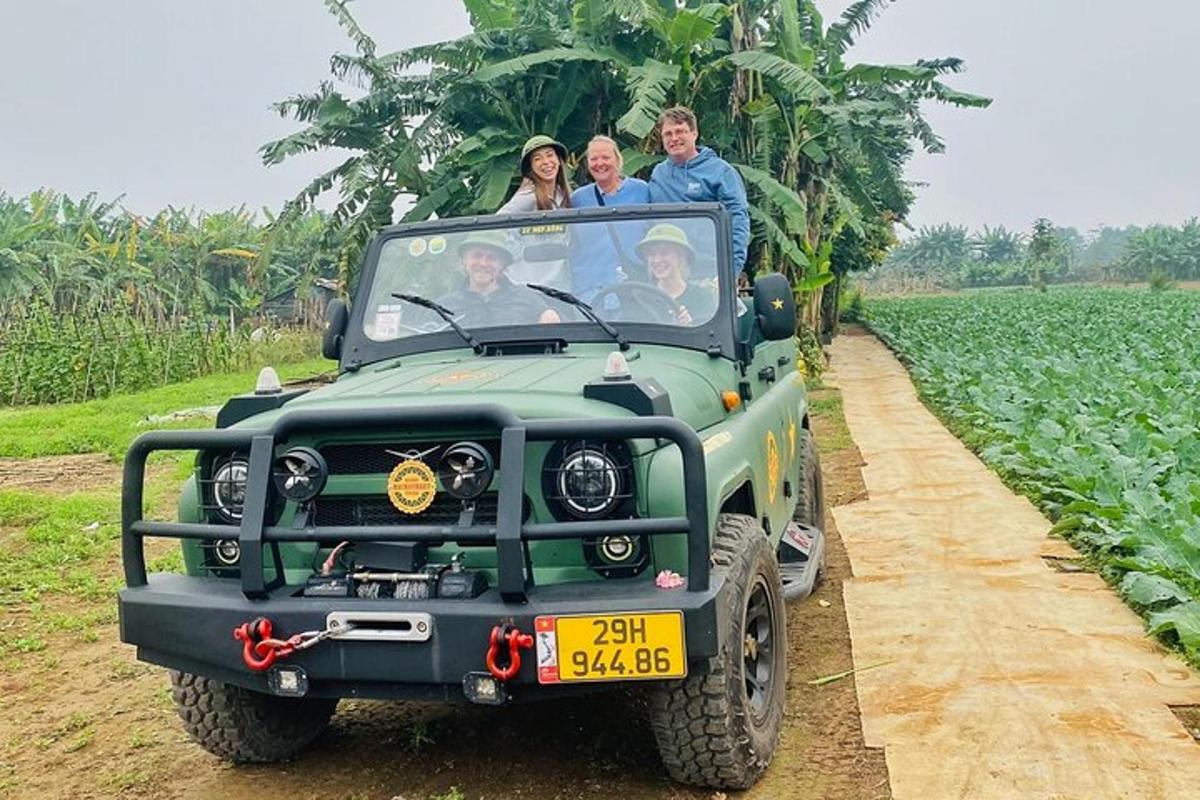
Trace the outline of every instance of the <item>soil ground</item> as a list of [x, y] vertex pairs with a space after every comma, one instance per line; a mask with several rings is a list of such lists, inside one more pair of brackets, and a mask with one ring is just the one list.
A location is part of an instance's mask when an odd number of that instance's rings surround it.
[[[0, 798], [212, 798], [380, 800], [442, 798], [721, 798], [722, 794], [676, 786], [664, 778], [647, 722], [643, 697], [636, 693], [604, 694], [569, 702], [502, 708], [361, 702], [343, 702], [327, 734], [292, 763], [267, 767], [232, 767], [207, 754], [186, 737], [175, 716], [164, 671], [137, 661], [130, 647], [120, 644], [111, 599], [97, 604], [59, 596], [44, 601], [35, 618], [94, 618], [98, 623], [79, 631], [45, 631], [45, 650], [0, 654]], [[883, 751], [864, 746], [853, 674], [817, 687], [807, 681], [847, 672], [854, 667], [841, 589], [851, 567], [830, 515], [827, 574], [813, 597], [788, 609], [791, 675], [782, 742], [771, 767], [757, 787], [739, 796], [761, 798], [880, 800], [891, 797]], [[831, 505], [865, 499], [859, 454], [846, 432], [836, 391], [814, 392], [815, 428], [822, 452], [827, 502]], [[85, 485], [91, 490], [119, 485], [119, 470], [100, 456], [0, 461], [0, 487], [54, 492], [64, 476], [101, 475]], [[4, 607], [0, 633], [18, 634], [36, 624], [32, 609], [20, 605]], [[116, 548], [95, 570], [109, 579], [120, 573]], [[0, 536], [20, 535], [6, 528]]]
[[121, 467], [103, 454], [91, 453], [30, 459], [0, 458], [0, 489], [14, 489], [42, 491], [56, 495], [89, 490], [108, 490], [121, 481]]

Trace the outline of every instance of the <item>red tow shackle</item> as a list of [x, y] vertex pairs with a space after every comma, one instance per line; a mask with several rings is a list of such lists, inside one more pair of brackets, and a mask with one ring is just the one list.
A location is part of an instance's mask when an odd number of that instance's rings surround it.
[[277, 658], [278, 652], [275, 648], [269, 646], [263, 646], [264, 640], [270, 639], [272, 634], [272, 624], [270, 620], [260, 617], [248, 623], [244, 623], [233, 631], [234, 638], [243, 642], [242, 658], [247, 667], [253, 671], [260, 672], [265, 671], [271, 667]]
[[[490, 644], [486, 655], [485, 662], [489, 673], [501, 681], [507, 681], [517, 674], [521, 665], [520, 648], [528, 649], [533, 647], [534, 639], [533, 635], [521, 633], [514, 625], [506, 624], [494, 626], [490, 634]], [[497, 665], [496, 659], [501, 649], [507, 645], [509, 665], [502, 668]]]

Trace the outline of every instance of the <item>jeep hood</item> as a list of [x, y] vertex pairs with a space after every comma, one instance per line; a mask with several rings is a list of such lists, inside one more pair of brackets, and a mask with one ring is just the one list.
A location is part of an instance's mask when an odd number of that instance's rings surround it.
[[[474, 357], [406, 359], [397, 365], [385, 365], [343, 375], [335, 384], [309, 393], [288, 404], [287, 408], [329, 409], [344, 412], [360, 407], [387, 405], [448, 405], [468, 403], [496, 403], [525, 418], [629, 416], [633, 413], [620, 406], [583, 397], [583, 386], [602, 377], [609, 348], [572, 354], [478, 358]], [[650, 354], [643, 348], [630, 353], [629, 367], [632, 378], [653, 378], [669, 393], [673, 415], [700, 431], [726, 417], [719, 392], [736, 387], [732, 365], [689, 352], [678, 354], [669, 351]], [[701, 370], [680, 362], [699, 362]]]

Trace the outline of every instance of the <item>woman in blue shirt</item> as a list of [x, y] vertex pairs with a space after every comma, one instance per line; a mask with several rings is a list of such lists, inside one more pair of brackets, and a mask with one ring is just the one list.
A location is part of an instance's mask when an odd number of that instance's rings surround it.
[[[640, 227], [626, 223], [616, 225], [594, 223], [575, 228], [571, 265], [573, 292], [585, 301], [599, 289], [626, 279], [643, 279], [644, 267], [638, 257], [636, 248], [644, 233]], [[623, 161], [617, 142], [607, 136], [599, 135], [592, 138], [587, 149], [588, 171], [595, 182], [575, 189], [571, 196], [571, 207], [587, 208], [646, 204], [650, 203], [649, 187], [645, 181], [622, 175]]]

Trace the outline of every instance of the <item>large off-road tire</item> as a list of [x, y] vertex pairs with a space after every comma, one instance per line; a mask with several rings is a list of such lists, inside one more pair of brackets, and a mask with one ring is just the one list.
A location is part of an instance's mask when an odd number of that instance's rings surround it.
[[720, 632], [719, 653], [702, 667], [694, 664], [689, 677], [654, 690], [651, 699], [651, 722], [661, 757], [671, 777], [678, 782], [724, 789], [751, 787], [769, 764], [777, 745], [783, 721], [787, 673], [786, 619], [779, 565], [761, 526], [752, 516], [720, 514], [712, 551], [714, 577], [721, 574], [729, 587], [724, 596], [728, 628]]
[[797, 499], [794, 519], [800, 523], [824, 530], [824, 516], [825, 510], [822, 477], [818, 449], [812, 431], [802, 428], [801, 436]]
[[[800, 523], [814, 527], [824, 532], [825, 524], [825, 504], [823, 490], [823, 482], [818, 449], [814, 435], [809, 429], [802, 429], [801, 436], [797, 504], [792, 518]], [[820, 562], [816, 566], [817, 570], [814, 586], [819, 584], [825, 575], [826, 547], [820, 550]]]
[[284, 698], [248, 690], [196, 675], [171, 670], [170, 675], [176, 708], [190, 736], [205, 749], [217, 756], [235, 763], [286, 761], [313, 741], [325, 728], [337, 705], [337, 699]]

